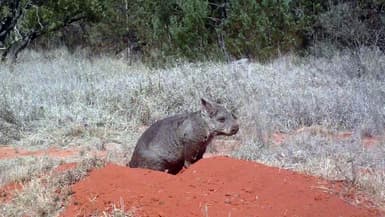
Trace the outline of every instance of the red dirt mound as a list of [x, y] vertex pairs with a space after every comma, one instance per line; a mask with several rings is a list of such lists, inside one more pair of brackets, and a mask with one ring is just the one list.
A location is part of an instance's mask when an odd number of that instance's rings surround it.
[[94, 170], [83, 180], [73, 186], [74, 194], [67, 209], [63, 212], [61, 216], [89, 216], [94, 214], [99, 215], [104, 211], [109, 211], [113, 205], [121, 205], [127, 210], [135, 211], [135, 216], [203, 216], [217, 217], [230, 216], [236, 217], [277, 216], [293, 216], [312, 217], [321, 216], [329, 217], [338, 216], [350, 217], [381, 216], [378, 211], [353, 206], [346, 203], [337, 196], [322, 191], [332, 186], [326, 182], [315, 177], [308, 176], [282, 169], [274, 168], [251, 162], [222, 157], [216, 157], [201, 160], [183, 172], [175, 176], [160, 172], [141, 169], [135, 169], [109, 164], [103, 168]]

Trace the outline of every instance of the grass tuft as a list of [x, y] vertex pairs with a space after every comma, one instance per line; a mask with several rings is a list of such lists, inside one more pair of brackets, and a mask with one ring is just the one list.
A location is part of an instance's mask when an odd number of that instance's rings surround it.
[[33, 179], [25, 184], [22, 191], [17, 192], [10, 202], [2, 204], [0, 204], [0, 216], [8, 217], [27, 216], [57, 216], [61, 210], [65, 207], [68, 198], [72, 193], [70, 189], [70, 185], [76, 183], [83, 177], [93, 168], [103, 166], [104, 162], [95, 158], [91, 158], [89, 159], [84, 159], [76, 169], [67, 171], [62, 174], [49, 173]]

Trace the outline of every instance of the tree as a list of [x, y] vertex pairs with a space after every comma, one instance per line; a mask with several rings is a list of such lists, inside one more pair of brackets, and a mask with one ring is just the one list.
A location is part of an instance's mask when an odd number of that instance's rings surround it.
[[103, 18], [107, 0], [85, 0], [81, 1], [73, 0], [0, 0], [0, 46], [2, 46], [2, 60], [5, 60], [9, 55], [14, 61], [17, 57], [18, 53], [28, 46], [35, 39], [43, 35], [57, 31], [71, 24], [82, 20], [85, 21], [94, 22]]

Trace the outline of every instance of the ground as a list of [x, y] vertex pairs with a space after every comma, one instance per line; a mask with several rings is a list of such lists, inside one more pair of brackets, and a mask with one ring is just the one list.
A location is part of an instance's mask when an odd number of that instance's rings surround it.
[[[358, 197], [342, 193], [343, 183], [328, 181], [324, 179], [287, 170], [263, 165], [258, 163], [221, 156], [231, 151], [240, 144], [233, 140], [218, 140], [211, 148], [211, 153], [206, 154], [204, 158], [176, 175], [172, 175], [161, 172], [142, 169], [134, 169], [108, 162], [104, 167], [92, 169], [86, 177], [71, 186], [72, 194], [59, 216], [103, 216], [115, 209], [123, 210], [130, 216], [202, 216], [206, 217], [239, 216], [243, 217], [272, 216], [294, 216], [298, 217], [317, 216], [331, 217], [335, 216], [354, 217], [385, 216], [385, 212], [375, 208], [369, 203], [353, 203]], [[29, 151], [5, 146], [0, 148], [0, 159], [5, 159], [23, 156], [48, 156], [54, 158], [67, 159], [82, 151], [75, 149], [52, 148], [41, 151]], [[14, 192], [21, 191], [23, 186], [17, 183], [10, 183], [0, 188], [0, 203], [6, 203], [10, 201]], [[56, 173], [76, 168], [76, 163], [64, 163], [54, 169]], [[275, 134], [274, 139], [277, 144], [284, 140], [286, 135]], [[106, 153], [98, 152], [97, 156], [106, 157]], [[368, 137], [367, 146], [374, 142]]]
[[63, 212], [62, 216], [90, 215], [94, 214], [99, 215], [104, 211], [108, 211], [115, 205], [122, 206], [140, 216], [268, 216], [354, 216], [359, 217], [380, 215], [378, 211], [350, 205], [342, 200], [339, 196], [330, 192], [334, 187], [325, 180], [251, 162], [223, 157], [205, 158], [181, 173], [175, 176], [160, 172], [140, 169], [135, 169], [109, 164], [103, 168], [92, 171], [88, 177], [73, 186], [74, 194], [67, 209]]

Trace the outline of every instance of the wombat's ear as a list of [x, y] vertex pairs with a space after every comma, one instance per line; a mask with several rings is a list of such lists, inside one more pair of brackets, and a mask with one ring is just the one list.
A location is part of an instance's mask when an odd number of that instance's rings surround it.
[[201, 103], [203, 111], [204, 110], [208, 113], [210, 117], [212, 117], [217, 113], [217, 109], [214, 104], [205, 99], [201, 98]]

